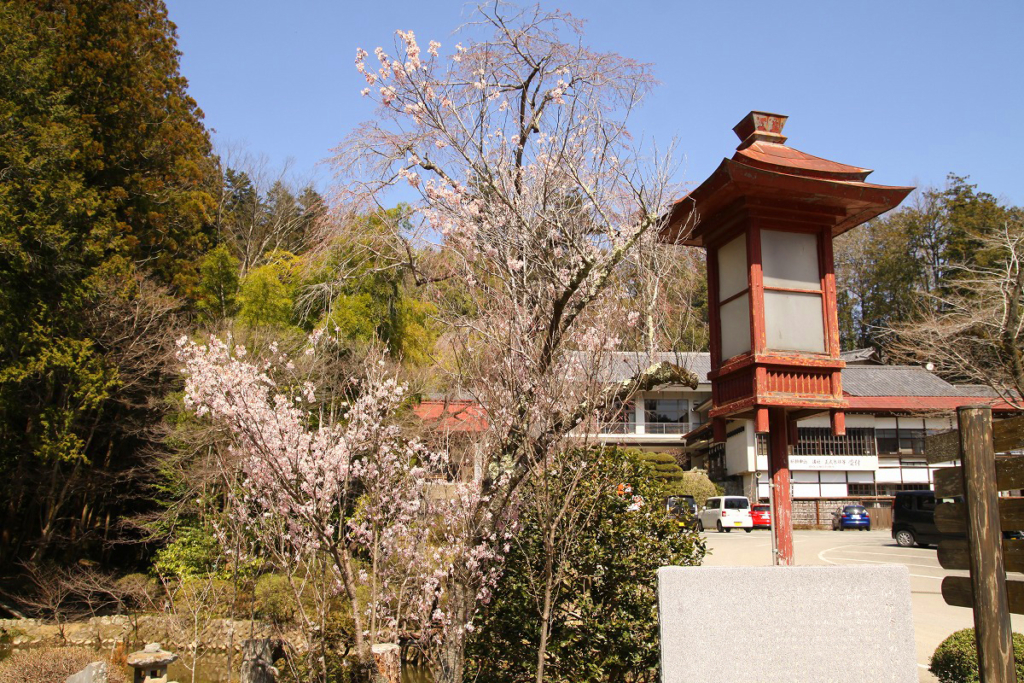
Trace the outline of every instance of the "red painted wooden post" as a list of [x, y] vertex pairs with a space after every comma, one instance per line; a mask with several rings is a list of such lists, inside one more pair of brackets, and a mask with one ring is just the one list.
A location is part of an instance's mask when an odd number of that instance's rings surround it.
[[[706, 252], [706, 266], [708, 294], [708, 300], [717, 308], [719, 284], [718, 259], [717, 249], [708, 248]], [[711, 368], [718, 368], [722, 362], [720, 345], [713, 342], [710, 346], [710, 352]], [[712, 340], [720, 340], [720, 321], [718, 316], [709, 316], [710, 335]], [[717, 397], [714, 402], [717, 403]]]
[[762, 248], [760, 228], [753, 224], [747, 231], [749, 300], [750, 304], [751, 340], [751, 352], [755, 354], [764, 353], [766, 346], [764, 296], [764, 282], [762, 264]]
[[755, 412], [755, 432], [759, 434], [764, 434], [769, 433], [770, 429], [769, 414], [768, 408], [757, 408]]
[[776, 556], [773, 564], [785, 566], [793, 565], [795, 560], [793, 542], [791, 481], [789, 466], [789, 445], [788, 441], [789, 420], [784, 409], [780, 408], [770, 408], [769, 471], [773, 490], [771, 515], [772, 533], [775, 537]]
[[832, 431], [835, 436], [845, 436], [846, 434], [845, 412], [841, 410], [837, 410], [833, 409], [830, 413]]

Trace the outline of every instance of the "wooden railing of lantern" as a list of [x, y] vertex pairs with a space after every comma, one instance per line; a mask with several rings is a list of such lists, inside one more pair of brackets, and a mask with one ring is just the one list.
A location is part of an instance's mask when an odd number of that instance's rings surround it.
[[996, 454], [1024, 448], [1024, 416], [993, 422], [991, 408], [983, 405], [957, 408], [958, 429], [926, 438], [925, 454], [929, 464], [960, 460], [960, 466], [936, 470], [934, 483], [936, 499], [953, 498], [964, 502], [942, 502], [935, 507], [935, 522], [940, 532], [966, 535], [965, 539], [942, 540], [938, 547], [938, 561], [944, 569], [969, 570], [969, 577], [951, 576], [943, 578], [941, 592], [948, 605], [973, 608], [976, 641], [981, 681], [988, 683], [1016, 683], [1010, 621], [1010, 613], [1024, 614], [1024, 581], [1006, 579], [1006, 571], [1024, 572], [1024, 540], [1005, 540], [1001, 531], [1024, 530], [1024, 498], [1000, 498], [999, 491], [1024, 488], [1024, 454], [996, 458]]

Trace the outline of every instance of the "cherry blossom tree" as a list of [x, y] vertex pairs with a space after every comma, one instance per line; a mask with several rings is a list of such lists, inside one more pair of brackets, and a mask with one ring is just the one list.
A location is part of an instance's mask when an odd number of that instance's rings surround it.
[[[298, 596], [317, 586], [326, 588], [313, 610], [296, 601], [322, 681], [327, 679], [328, 644], [316, 638], [326, 630], [323, 604], [336, 594], [344, 594], [350, 604], [356, 655], [366, 676], [373, 667], [371, 644], [398, 640], [402, 628], [418, 633], [425, 652], [432, 654], [451, 628], [461, 630], [471, 617], [465, 614], [466, 605], [485, 598], [501, 560], [495, 549], [500, 531], [492, 526], [482, 532], [463, 512], [479, 508], [478, 487], [453, 484], [445, 497], [429, 496], [428, 486], [444, 468], [445, 454], [428, 450], [421, 441], [406, 437], [396, 416], [406, 397], [406, 388], [391, 375], [381, 359], [368, 364], [364, 377], [338, 392], [323, 382], [315, 382], [318, 357], [336, 351], [334, 339], [316, 332], [302, 357], [293, 360], [271, 345], [266, 359], [251, 359], [246, 349], [213, 337], [206, 344], [180, 339], [179, 356], [184, 365], [186, 405], [224, 430], [233, 464], [227, 509], [225, 549], [238, 549], [238, 536], [247, 538], [246, 556], [268, 558], [286, 573]], [[473, 600], [451, 599], [450, 590], [475, 585]]]
[[[480, 547], [501, 542], [497, 529], [509, 529], [523, 481], [555, 470], [563, 459], [591, 444], [593, 427], [613, 405], [637, 391], [667, 383], [692, 384], [693, 375], [673, 365], [642, 367], [626, 382], [610, 383], [605, 351], [618, 347], [615, 329], [647, 316], [620, 272], [645, 268], [652, 261], [637, 256], [656, 241], [672, 191], [670, 153], [648, 159], [634, 142], [626, 123], [655, 82], [647, 66], [618, 55], [593, 51], [585, 45], [581, 22], [566, 13], [492, 3], [479, 6], [454, 46], [430, 40], [425, 50], [412, 31], [398, 30], [393, 49], [356, 50], [355, 67], [367, 83], [361, 94], [377, 102], [376, 117], [360, 127], [340, 146], [336, 160], [342, 182], [337, 199], [362, 207], [386, 201], [391, 186], [407, 186], [418, 194], [416, 228], [395, 227], [378, 246], [383, 261], [409, 268], [424, 287], [434, 287], [441, 325], [447, 331], [436, 364], [449, 389], [471, 395], [487, 415], [474, 447], [479, 492], [468, 510]], [[436, 681], [462, 683], [465, 640], [477, 602], [487, 593], [479, 575], [456, 577], [457, 587], [448, 593], [451, 609], [462, 623], [445, 634]], [[576, 517], [556, 513], [549, 518], [556, 526]]]

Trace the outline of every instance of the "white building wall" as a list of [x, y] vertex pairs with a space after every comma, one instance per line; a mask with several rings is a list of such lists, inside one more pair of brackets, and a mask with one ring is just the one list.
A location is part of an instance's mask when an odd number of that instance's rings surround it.
[[[792, 470], [793, 496], [799, 498], [816, 498], [849, 497], [849, 484], [867, 485], [878, 484], [930, 484], [934, 482], [934, 471], [939, 468], [952, 466], [956, 463], [945, 463], [927, 466], [921, 454], [883, 455], [877, 457], [877, 464], [868, 469], [854, 470]], [[848, 413], [846, 417], [846, 428], [896, 429], [898, 418]], [[898, 419], [900, 428], [925, 428], [930, 431], [945, 431], [954, 427], [955, 417], [907, 417]], [[768, 495], [768, 457], [755, 455], [752, 467], [763, 474], [758, 483], [758, 496], [765, 499]], [[799, 428], [827, 428], [831, 426], [828, 416], [823, 415], [799, 421]], [[728, 475], [744, 475], [752, 470], [735, 470], [731, 461], [727, 460]], [[746, 428], [753, 438], [753, 422]], [[756, 446], [752, 445], [752, 450], [756, 455]], [[738, 456], [734, 456], [734, 461], [739, 461]]]

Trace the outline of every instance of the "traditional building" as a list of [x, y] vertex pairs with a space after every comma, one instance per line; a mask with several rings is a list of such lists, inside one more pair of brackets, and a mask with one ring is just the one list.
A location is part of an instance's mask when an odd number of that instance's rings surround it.
[[[843, 353], [842, 387], [848, 404], [845, 436], [833, 436], [828, 415], [804, 419], [797, 423], [798, 441], [792, 446], [790, 458], [793, 500], [818, 501], [817, 509], [829, 511], [851, 498], [890, 498], [896, 491], [930, 489], [936, 468], [952, 464], [929, 465], [924, 457], [924, 436], [955, 427], [953, 411], [957, 406], [980, 402], [991, 403], [998, 414], [1016, 412], [985, 386], [951, 384], [922, 366], [880, 365], [871, 349]], [[613, 361], [611, 381], [623, 380], [651, 362], [669, 361], [687, 367], [701, 379], [697, 390], [670, 386], [636, 396], [620, 418], [602, 428], [599, 438], [604, 442], [674, 453], [684, 469], [701, 468], [730, 494], [767, 499], [767, 435], [755, 433], [752, 419], [729, 420], [725, 443], [714, 443], [709, 418], [711, 387], [707, 377], [711, 367], [708, 353], [660, 353], [653, 357], [622, 352]]]
[[[790, 464], [795, 524], [804, 525], [824, 524], [834, 508], [851, 500], [884, 506], [896, 491], [931, 489], [936, 469], [954, 464], [929, 465], [924, 456], [924, 436], [954, 428], [956, 406], [972, 403], [990, 403], [997, 415], [1019, 412], [1003, 402], [986, 386], [951, 384], [922, 366], [881, 365], [871, 349], [843, 352], [842, 387], [847, 404], [845, 436], [833, 436], [828, 414], [798, 421], [796, 443], [791, 447]], [[637, 395], [593, 436], [600, 442], [674, 454], [683, 469], [703, 469], [730, 494], [768, 499], [767, 434], [756, 434], [753, 419], [728, 420], [725, 443], [714, 443], [709, 413], [711, 407], [710, 354], [663, 352], [654, 355], [622, 352], [605, 356], [608, 382], [625, 381], [654, 363], [672, 362], [698, 375], [698, 388], [668, 385]], [[452, 401], [426, 400], [416, 412], [446, 431], [477, 431], [487, 424], [478, 406], [464, 398]]]

